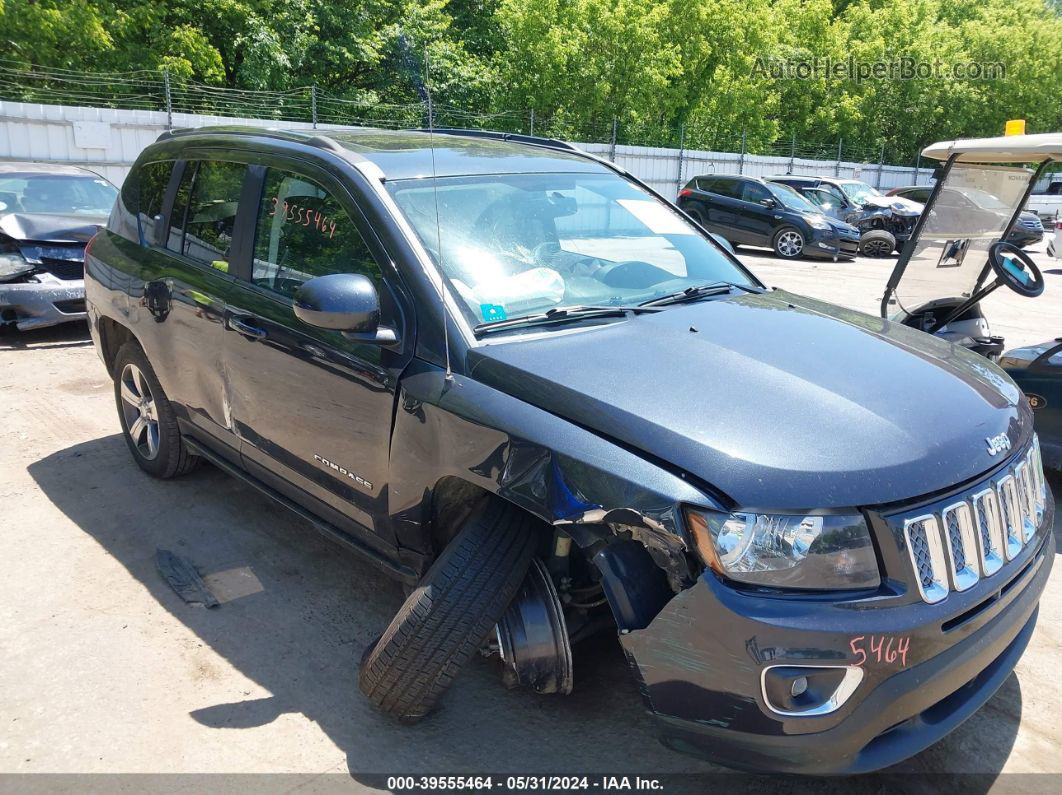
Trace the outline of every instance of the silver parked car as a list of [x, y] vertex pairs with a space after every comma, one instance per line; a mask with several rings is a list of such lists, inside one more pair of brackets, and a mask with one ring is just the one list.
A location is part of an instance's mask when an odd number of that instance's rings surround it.
[[78, 167], [50, 164], [9, 162], [0, 164], [0, 326], [14, 325], [21, 331], [85, 319], [84, 280], [84, 247], [100, 225], [105, 224], [118, 190], [98, 174]]

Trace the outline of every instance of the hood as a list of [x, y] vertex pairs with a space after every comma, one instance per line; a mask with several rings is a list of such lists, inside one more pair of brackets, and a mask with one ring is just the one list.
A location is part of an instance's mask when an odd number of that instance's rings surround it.
[[0, 232], [17, 240], [62, 243], [86, 243], [96, 232], [99, 226], [107, 224], [107, 215], [84, 214], [68, 215], [37, 213], [7, 213], [0, 216]]
[[898, 196], [868, 196], [864, 204], [864, 208], [886, 208], [897, 212], [904, 215], [920, 215], [924, 207], [922, 203]]
[[1032, 436], [1032, 415], [1010, 378], [980, 355], [896, 323], [777, 290], [762, 294], [736, 296], [676, 306], [577, 333], [548, 333], [535, 339], [479, 346], [468, 353], [471, 377], [645, 453], [699, 479], [746, 509], [789, 510], [877, 505], [925, 495], [977, 477], [1003, 459], [990, 453], [986, 439], [1005, 432], [1015, 450]]

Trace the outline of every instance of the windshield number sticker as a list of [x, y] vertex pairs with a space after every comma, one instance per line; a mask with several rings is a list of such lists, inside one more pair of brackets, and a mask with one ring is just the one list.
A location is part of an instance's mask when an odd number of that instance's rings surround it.
[[850, 641], [850, 647], [853, 654], [860, 657], [854, 664], [860, 667], [870, 660], [879, 663], [893, 664], [899, 661], [900, 668], [906, 668], [906, 658], [910, 643], [909, 637], [883, 636], [871, 635], [854, 637]]
[[278, 204], [280, 205], [286, 221], [294, 221], [297, 225], [308, 226], [312, 225], [322, 234], [326, 234], [330, 240], [333, 236], [337, 225], [336, 219], [327, 217], [319, 211], [289, 203], [285, 201], [281, 202], [278, 197], [272, 197], [271, 201], [273, 206], [269, 216], [273, 217], [277, 212]]
[[488, 323], [493, 322], [503, 321], [507, 319], [507, 315], [504, 306], [487, 303], [480, 304], [480, 311], [484, 321]]

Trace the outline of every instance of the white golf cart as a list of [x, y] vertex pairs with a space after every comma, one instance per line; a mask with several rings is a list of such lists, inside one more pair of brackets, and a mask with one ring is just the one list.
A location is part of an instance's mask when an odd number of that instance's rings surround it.
[[903, 323], [963, 345], [996, 361], [1004, 349], [1003, 338], [992, 336], [979, 302], [1003, 285], [1023, 296], [1036, 297], [1044, 291], [1044, 278], [1027, 252], [1005, 241], [1040, 176], [1051, 163], [1062, 162], [1062, 132], [940, 142], [925, 148], [922, 156], [944, 162], [939, 177], [912, 235], [911, 244], [905, 247], [890, 278], [881, 305], [881, 313]]

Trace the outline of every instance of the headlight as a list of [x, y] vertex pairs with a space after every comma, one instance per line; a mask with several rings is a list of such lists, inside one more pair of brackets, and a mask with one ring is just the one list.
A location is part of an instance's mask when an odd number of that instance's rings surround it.
[[726, 514], [688, 509], [686, 514], [697, 550], [704, 563], [721, 575], [736, 581], [773, 587], [800, 589], [853, 589], [876, 588], [881, 581], [870, 533], [861, 515], [805, 515], [740, 513]]
[[823, 215], [814, 215], [807, 218], [809, 225], [814, 228], [823, 230], [827, 230], [831, 229], [831, 225]]
[[17, 250], [6, 250], [0, 249], [0, 281], [8, 280], [17, 276], [34, 270], [34, 266], [27, 261]]

